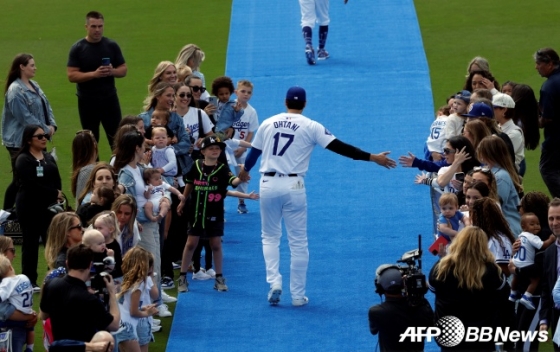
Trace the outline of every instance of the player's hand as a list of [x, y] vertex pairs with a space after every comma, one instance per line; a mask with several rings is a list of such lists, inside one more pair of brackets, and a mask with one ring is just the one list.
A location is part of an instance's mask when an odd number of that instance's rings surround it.
[[399, 159], [398, 159], [401, 166], [406, 167], [412, 167], [413, 163], [413, 162], [416, 158], [415, 155], [410, 152], [408, 152], [408, 156], [404, 155], [399, 157]]
[[370, 157], [370, 161], [374, 161], [375, 162], [379, 165], [389, 169], [391, 168], [395, 168], [396, 166], [396, 162], [392, 159], [386, 156], [391, 153], [389, 152], [391, 151], [386, 151], [378, 154], [371, 154]]
[[238, 176], [239, 179], [244, 182], [248, 182], [250, 180], [250, 176], [248, 172], [246, 170], [245, 172], [244, 166], [241, 166], [241, 169]]

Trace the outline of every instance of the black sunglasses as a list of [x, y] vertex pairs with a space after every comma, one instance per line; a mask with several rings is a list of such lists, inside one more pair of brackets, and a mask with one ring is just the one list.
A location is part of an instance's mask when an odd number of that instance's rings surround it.
[[191, 89], [195, 92], [201, 91], [199, 92], [203, 93], [207, 90], [206, 89], [205, 87], [197, 86], [190, 86]]
[[186, 97], [190, 99], [192, 98], [192, 94], [188, 93], [180, 93], [179, 96], [180, 98], [184, 98]]
[[74, 229], [79, 229], [83, 230], [83, 228], [81, 224], [77, 225], [76, 225], [69, 228], [69, 232], [70, 231]]
[[454, 154], [456, 151], [452, 149], [446, 148], [444, 148], [443, 151], [443, 153], [447, 155], [448, 154]]
[[35, 137], [39, 140], [41, 140], [45, 138], [47, 138], [50, 136], [46, 133], [42, 134], [37, 134], [32, 136]]

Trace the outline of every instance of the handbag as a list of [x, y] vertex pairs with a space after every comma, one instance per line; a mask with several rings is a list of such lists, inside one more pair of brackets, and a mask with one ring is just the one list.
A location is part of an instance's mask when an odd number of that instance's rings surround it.
[[10, 330], [6, 330], [8, 331], [4, 331], [0, 332], [0, 352], [12, 352], [12, 331]]
[[68, 204], [68, 200], [65, 194], [63, 192], [62, 195], [62, 201], [54, 203], [46, 208], [50, 211], [55, 214], [61, 213], [62, 212], [73, 211], [72, 206], [71, 208]]

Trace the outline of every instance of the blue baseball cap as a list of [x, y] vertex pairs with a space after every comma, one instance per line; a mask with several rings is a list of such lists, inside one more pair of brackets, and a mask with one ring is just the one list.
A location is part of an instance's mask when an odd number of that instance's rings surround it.
[[494, 116], [493, 108], [482, 102], [476, 102], [469, 107], [468, 110], [467, 114], [463, 114], [460, 116], [467, 117], [484, 117], [493, 118]]
[[471, 92], [470, 92], [466, 90], [462, 90], [455, 95], [454, 99], [458, 99], [462, 100], [467, 104], [471, 103], [470, 102]]
[[288, 89], [286, 96], [286, 100], [289, 100], [306, 102], [306, 93], [304, 89], [298, 86], [295, 86]]

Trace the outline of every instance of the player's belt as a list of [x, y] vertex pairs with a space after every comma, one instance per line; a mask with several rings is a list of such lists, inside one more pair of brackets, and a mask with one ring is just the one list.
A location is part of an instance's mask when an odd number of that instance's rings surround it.
[[298, 174], [282, 174], [274, 172], [266, 172], [265, 171], [264, 176], [268, 176], [275, 177], [273, 176], [277, 175], [281, 177], [287, 176], [290, 177], [298, 177]]

